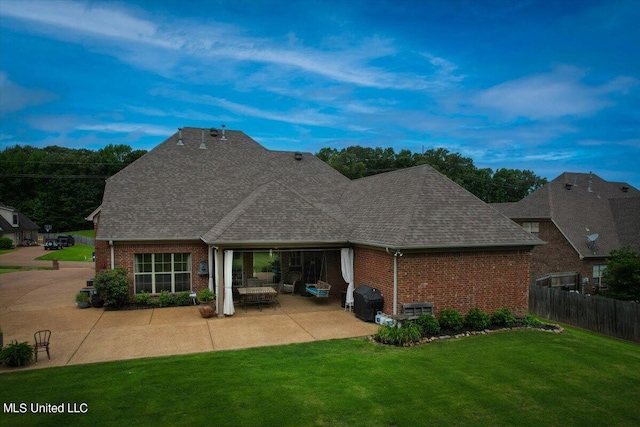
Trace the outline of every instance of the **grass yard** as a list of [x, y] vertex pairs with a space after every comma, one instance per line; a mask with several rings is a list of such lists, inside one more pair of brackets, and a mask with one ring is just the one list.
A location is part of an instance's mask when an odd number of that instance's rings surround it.
[[54, 258], [60, 261], [85, 261], [92, 262], [92, 254], [95, 248], [91, 246], [80, 245], [76, 245], [63, 248], [62, 250], [55, 250], [45, 251], [43, 246], [42, 250], [45, 254], [35, 259], [38, 260], [53, 260]]
[[363, 339], [339, 340], [242, 350], [12, 372], [0, 375], [0, 401], [17, 403], [87, 404], [87, 414], [1, 414], [0, 425], [89, 425], [94, 427], [118, 425], [317, 426], [583, 426], [587, 425], [640, 426], [640, 349], [638, 345], [571, 328], [562, 334], [525, 331], [506, 332], [439, 342], [412, 348], [397, 348], [378, 345]]
[[25, 266], [0, 266], [0, 274], [16, 272], [20, 271], [39, 270], [52, 270], [52, 267], [45, 267]]

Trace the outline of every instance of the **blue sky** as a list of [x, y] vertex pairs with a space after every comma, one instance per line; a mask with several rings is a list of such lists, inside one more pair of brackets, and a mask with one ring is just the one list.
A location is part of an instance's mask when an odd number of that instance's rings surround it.
[[355, 145], [420, 151], [440, 146], [473, 159], [477, 167], [529, 169], [551, 180], [564, 171], [596, 173], [606, 180], [625, 181], [640, 188], [640, 0], [536, 0], [294, 1], [141, 1], [135, 2], [0, 0], [0, 149], [14, 144], [98, 149], [110, 143], [122, 143], [149, 150], [183, 126], [240, 129], [270, 149], [317, 151], [323, 147], [342, 148]]

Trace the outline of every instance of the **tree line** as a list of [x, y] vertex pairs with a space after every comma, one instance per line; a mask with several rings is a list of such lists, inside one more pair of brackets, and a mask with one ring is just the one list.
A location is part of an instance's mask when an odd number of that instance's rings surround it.
[[[54, 146], [39, 148], [28, 146], [12, 146], [0, 151], [0, 201], [16, 208], [39, 225], [43, 231], [46, 224], [52, 225], [52, 233], [90, 228], [91, 224], [84, 219], [101, 204], [104, 191], [105, 180], [145, 154], [146, 150], [133, 150], [131, 146], [110, 144], [99, 150], [77, 149]], [[532, 171], [502, 168], [494, 171], [488, 168], [480, 169], [475, 166], [472, 159], [442, 148], [431, 149], [419, 154], [404, 149], [396, 153], [393, 148], [373, 148], [353, 146], [341, 150], [325, 147], [315, 155], [348, 178], [355, 179], [379, 173], [425, 164], [430, 165], [472, 193], [485, 202], [512, 202], [520, 200], [536, 189], [545, 184], [547, 180], [536, 175]]]
[[458, 153], [453, 153], [443, 148], [430, 149], [422, 153], [413, 153], [409, 150], [402, 150], [396, 153], [393, 148], [372, 148], [357, 146], [350, 146], [339, 151], [334, 148], [322, 148], [316, 155], [321, 159], [349, 178], [355, 179], [404, 168], [426, 164], [434, 168], [482, 200], [488, 203], [519, 201], [535, 190], [547, 183], [546, 178], [539, 177], [533, 171], [525, 170], [501, 168], [495, 171], [489, 168], [477, 168], [471, 158], [465, 157]]
[[144, 154], [146, 150], [133, 150], [130, 146], [110, 144], [99, 150], [77, 149], [54, 146], [39, 148], [28, 146], [12, 146], [0, 151], [0, 201], [17, 209], [39, 225], [42, 232], [45, 225], [52, 225], [52, 233], [92, 228], [91, 224], [84, 219], [101, 204], [104, 191], [105, 180]]

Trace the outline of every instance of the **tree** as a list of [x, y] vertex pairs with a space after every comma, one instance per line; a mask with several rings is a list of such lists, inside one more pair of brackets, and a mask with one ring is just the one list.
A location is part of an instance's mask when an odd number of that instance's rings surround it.
[[385, 149], [356, 146], [351, 146], [339, 151], [334, 148], [323, 148], [316, 154], [319, 158], [350, 179], [356, 179], [393, 170], [428, 164], [481, 199], [486, 202], [517, 202], [547, 182], [545, 178], [538, 177], [532, 171], [501, 168], [494, 173], [490, 168], [479, 169], [475, 166], [473, 160], [458, 153], [452, 153], [444, 148], [429, 149], [423, 153], [413, 153], [409, 150], [401, 150], [397, 155], [392, 147]]
[[611, 251], [611, 256], [607, 261], [607, 267], [603, 275], [604, 282], [608, 288], [607, 294], [617, 299], [630, 300], [640, 300], [640, 256], [633, 250], [629, 248], [622, 248]]

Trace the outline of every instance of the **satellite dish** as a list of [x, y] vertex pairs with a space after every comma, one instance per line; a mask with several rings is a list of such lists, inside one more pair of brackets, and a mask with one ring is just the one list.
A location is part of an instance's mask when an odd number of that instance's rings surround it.
[[599, 235], [597, 232], [586, 237], [587, 241], [591, 243], [593, 243], [598, 239]]

